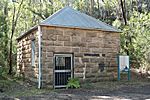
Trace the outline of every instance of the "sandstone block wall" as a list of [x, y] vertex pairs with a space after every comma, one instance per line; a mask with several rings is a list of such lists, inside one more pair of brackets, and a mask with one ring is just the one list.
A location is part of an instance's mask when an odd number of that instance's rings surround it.
[[[42, 26], [42, 78], [43, 82], [45, 82], [49, 84], [53, 84], [53, 77], [54, 59], [53, 57], [55, 53], [72, 53], [74, 56], [74, 77], [78, 77], [82, 80], [99, 81], [105, 79], [111, 79], [115, 78], [117, 71], [117, 55], [119, 51], [120, 43], [120, 39], [119, 33], [110, 32], [106, 32], [97, 30], [74, 29], [70, 28], [66, 28], [50, 27]], [[100, 71], [99, 64], [101, 63], [105, 63], [105, 68], [103, 72]]]
[[[42, 51], [42, 82], [51, 85], [49, 84], [53, 85], [54, 75], [53, 71], [54, 67], [54, 54], [56, 53], [60, 53], [73, 54], [74, 65], [73, 67], [74, 73], [74, 77], [77, 77], [81, 79], [81, 81], [97, 81], [114, 79], [116, 77], [117, 73], [117, 55], [119, 51], [120, 45], [120, 35], [119, 33], [111, 32], [106, 32], [98, 30], [77, 29], [69, 28], [64, 28], [45, 26], [41, 26], [42, 38], [42, 43], [41, 47]], [[35, 82], [37, 82], [38, 74], [38, 35], [37, 30], [34, 31], [28, 34], [21, 39], [18, 40], [17, 59], [17, 73], [23, 75], [24, 77], [29, 79]], [[31, 37], [35, 37], [35, 66], [31, 66]], [[102, 73], [99, 67], [100, 62], [105, 64], [105, 66], [104, 70]]]
[[[34, 31], [29, 34], [28, 34], [22, 38], [18, 40], [17, 51], [17, 74], [22, 76], [35, 82], [37, 82], [38, 72], [38, 35], [37, 31], [38, 30]], [[35, 66], [32, 66], [31, 63], [31, 43], [32, 39], [30, 38], [35, 38]]]

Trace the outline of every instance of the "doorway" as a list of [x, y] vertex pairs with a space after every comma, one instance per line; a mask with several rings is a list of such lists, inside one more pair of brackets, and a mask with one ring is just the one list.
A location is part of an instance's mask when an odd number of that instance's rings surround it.
[[54, 69], [54, 88], [57, 88], [66, 87], [68, 80], [68, 79], [73, 77], [73, 59], [72, 54], [55, 54], [54, 57], [55, 64]]

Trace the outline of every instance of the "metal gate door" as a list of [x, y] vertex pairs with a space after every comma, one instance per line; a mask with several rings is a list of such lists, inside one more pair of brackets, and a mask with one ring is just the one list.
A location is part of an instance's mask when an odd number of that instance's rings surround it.
[[54, 76], [54, 87], [57, 88], [62, 87], [66, 87], [68, 79], [71, 77], [72, 77], [72, 54], [55, 54], [55, 61]]

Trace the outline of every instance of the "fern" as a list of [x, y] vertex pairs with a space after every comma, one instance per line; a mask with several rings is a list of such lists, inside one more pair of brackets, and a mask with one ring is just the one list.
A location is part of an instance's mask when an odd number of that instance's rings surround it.
[[80, 86], [79, 79], [77, 78], [69, 78], [66, 88], [68, 89], [69, 88], [80, 88]]

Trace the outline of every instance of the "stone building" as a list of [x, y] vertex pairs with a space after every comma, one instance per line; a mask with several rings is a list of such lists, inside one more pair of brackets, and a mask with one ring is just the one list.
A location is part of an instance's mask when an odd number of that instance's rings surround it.
[[120, 31], [117, 29], [103, 22], [99, 21], [94, 18], [73, 9], [69, 7], [65, 7], [46, 19], [38, 25], [32, 28], [17, 38], [18, 43], [17, 56], [17, 72], [22, 75], [26, 78], [37, 83], [39, 88], [47, 85], [54, 86], [54, 88], [61, 87], [65, 87], [66, 84], [69, 77], [73, 78], [77, 76], [80, 80], [82, 82], [86, 81], [91, 82], [106, 80], [112, 80], [116, 78], [117, 70], [117, 55], [119, 51], [120, 43]]

